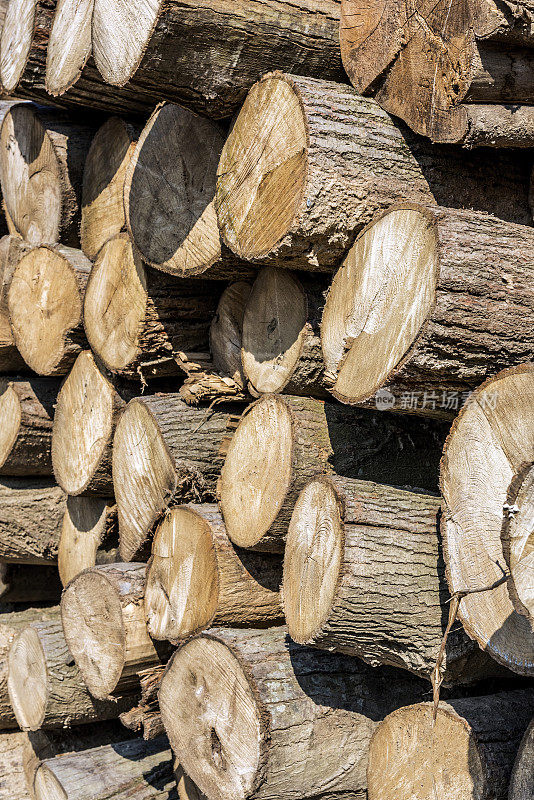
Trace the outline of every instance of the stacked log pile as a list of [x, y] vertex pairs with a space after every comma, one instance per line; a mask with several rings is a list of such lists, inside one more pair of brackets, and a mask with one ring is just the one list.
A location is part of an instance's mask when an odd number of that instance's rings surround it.
[[304, 0], [111, 3], [107, 0], [8, 0], [0, 3], [0, 181], [6, 234], [0, 240], [0, 800], [504, 800], [534, 800], [534, 236], [529, 146], [534, 146], [534, 20], [528, 2], [473, 2], [414, 9], [396, 0]]

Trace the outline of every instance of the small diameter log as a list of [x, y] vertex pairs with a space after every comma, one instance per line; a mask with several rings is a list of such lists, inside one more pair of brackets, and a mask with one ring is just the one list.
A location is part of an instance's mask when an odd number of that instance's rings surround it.
[[92, 349], [107, 368], [128, 378], [155, 377], [178, 374], [180, 370], [176, 362], [176, 354], [180, 352], [204, 352], [208, 350], [209, 326], [215, 312], [221, 289], [220, 283], [206, 281], [182, 280], [145, 267], [127, 234], [119, 234], [103, 246], [94, 264], [85, 294], [84, 313], [85, 332]]
[[128, 688], [138, 687], [137, 672], [162, 663], [169, 654], [168, 648], [162, 645], [157, 648], [148, 635], [144, 614], [143, 601], [145, 586], [146, 565], [137, 563], [118, 563], [91, 568], [75, 577], [64, 590], [61, 603], [61, 614], [65, 636], [69, 649], [81, 672], [88, 689], [94, 697], [103, 700]]
[[13, 379], [0, 377], [0, 475], [52, 475], [51, 449], [54, 408], [59, 387], [57, 380], [51, 379], [31, 377], [27, 380]]
[[229, 284], [221, 296], [210, 329], [210, 349], [215, 369], [221, 374], [230, 378], [240, 386], [244, 387], [244, 379], [241, 356], [244, 312], [253, 285], [247, 281], [237, 281]]
[[79, 354], [58, 395], [52, 438], [52, 460], [55, 478], [68, 495], [94, 494], [106, 497], [113, 494], [111, 467], [112, 440], [117, 421], [131, 393], [113, 385], [104, 369], [99, 366], [91, 351], [87, 350]]
[[58, 570], [61, 581], [64, 587], [82, 571], [96, 565], [114, 563], [120, 560], [118, 550], [118, 523], [116, 506], [111, 498], [83, 497], [68, 497], [62, 525], [58, 549]]
[[301, 489], [316, 475], [334, 470], [339, 474], [395, 484], [437, 488], [438, 465], [446, 429], [433, 423], [426, 430], [426, 436], [412, 421], [407, 428], [398, 417], [348, 409], [340, 405], [303, 397], [266, 395], [246, 410], [229, 445], [218, 488], [221, 509], [229, 538], [238, 546], [282, 552], [293, 508]]
[[9, 316], [16, 346], [29, 367], [39, 374], [47, 376], [67, 374], [78, 355], [87, 345], [83, 328], [82, 311], [83, 297], [91, 266], [90, 262], [81, 251], [59, 245], [51, 246], [44, 245], [35, 248], [20, 260], [14, 272], [8, 292], [8, 304]]
[[228, 441], [234, 432], [242, 406], [229, 405], [223, 410], [198, 409], [187, 406], [176, 393], [134, 398], [128, 405], [117, 426], [113, 447], [113, 480], [119, 518], [120, 550], [123, 560], [129, 561], [144, 554], [155, 525], [166, 508], [188, 502], [212, 502], [215, 498], [216, 484], [226, 453]]
[[480, 697], [463, 698], [440, 704], [435, 723], [433, 719], [433, 703], [421, 703], [396, 710], [380, 723], [371, 740], [367, 774], [369, 800], [429, 800], [433, 798], [446, 798], [450, 800], [506, 800], [509, 780], [519, 744], [534, 712], [534, 696], [531, 690], [518, 690]]
[[[334, 396], [346, 403], [361, 403], [371, 399], [382, 386], [394, 395], [394, 408], [403, 409], [398, 384], [420, 399], [432, 395], [439, 400], [446, 395], [474, 388], [490, 374], [534, 357], [534, 333], [527, 321], [534, 311], [534, 286], [533, 282], [534, 232], [530, 227], [514, 225], [484, 214], [449, 209], [402, 206], [380, 215], [357, 239], [334, 278], [324, 309], [321, 325], [322, 347], [326, 370], [325, 382]], [[418, 402], [417, 413], [433, 413], [434, 404]]]
[[179, 507], [171, 510], [156, 530], [152, 547], [152, 555], [147, 567], [147, 582], [144, 602], [149, 633], [156, 639], [178, 642], [214, 624], [236, 626], [263, 627], [279, 623], [284, 619], [279, 592], [282, 576], [282, 561], [277, 555], [256, 553], [235, 549], [228, 538], [222, 517], [215, 505], [204, 504]]
[[176, 791], [172, 754], [165, 735], [148, 742], [137, 739], [103, 746], [46, 760], [39, 765], [35, 774], [33, 788], [36, 800], [143, 800], [171, 800]]
[[145, 740], [153, 739], [165, 733], [158, 702], [158, 692], [165, 667], [161, 665], [138, 673], [141, 693], [139, 704], [128, 711], [120, 715], [121, 722], [127, 729], [140, 732]]
[[53, 481], [37, 478], [12, 478], [2, 477], [0, 481], [0, 560], [13, 563], [32, 564], [56, 564], [59, 538], [66, 501], [65, 493]]
[[14, 271], [21, 257], [31, 250], [32, 246], [25, 242], [17, 235], [7, 235], [0, 239], [0, 372], [13, 374], [28, 371], [29, 369], [16, 347], [9, 317], [7, 298], [9, 288]]
[[327, 285], [325, 281], [312, 278], [303, 274], [298, 277], [287, 270], [268, 267], [261, 270], [254, 284], [246, 305], [243, 320], [242, 353], [243, 372], [248, 382], [251, 395], [282, 392], [305, 395], [326, 396], [323, 384], [324, 363], [322, 357], [319, 324], [325, 300]]
[[80, 240], [82, 250], [88, 258], [94, 260], [105, 242], [125, 229], [126, 224], [123, 198], [126, 172], [138, 137], [138, 129], [118, 117], [111, 117], [97, 132], [90, 147], [84, 169], [82, 193]]
[[400, 200], [489, 211], [503, 219], [530, 224], [531, 216], [525, 204], [523, 169], [519, 164], [504, 179], [488, 175], [488, 159], [449, 148], [436, 148], [395, 123], [373, 100], [360, 97], [350, 86], [286, 75], [277, 72], [265, 76], [252, 88], [223, 148], [219, 165], [215, 204], [223, 242], [239, 257], [292, 269], [331, 271], [337, 267], [355, 236], [381, 210]]
[[84, 164], [95, 128], [58, 109], [48, 109], [25, 103], [15, 105], [6, 113], [0, 131], [0, 178], [4, 203], [17, 232], [28, 242], [35, 245], [59, 242], [74, 247], [78, 246], [81, 187]]
[[162, 717], [172, 747], [181, 765], [201, 791], [213, 800], [242, 800], [269, 796], [273, 799], [328, 796], [335, 797], [349, 796], [361, 800], [366, 796], [366, 770], [369, 741], [377, 722], [399, 705], [424, 693], [423, 683], [394, 670], [374, 670], [357, 659], [303, 648], [288, 639], [285, 626], [262, 631], [217, 629], [192, 640], [178, 649], [170, 661], [162, 680], [159, 696]]
[[46, 46], [47, 33], [54, 3], [49, 0], [9, 0], [3, 25], [1, 29], [0, 50], [0, 85], [4, 94], [13, 95], [20, 81], [31, 73], [28, 67], [29, 54], [32, 48], [43, 46], [41, 39], [45, 38], [44, 46]]
[[503, 552], [509, 572], [508, 581], [509, 594], [516, 610], [530, 620], [534, 631], [534, 467], [530, 464], [517, 477], [516, 481], [510, 487], [504, 514], [505, 518], [501, 534]]
[[0, 560], [0, 602], [5, 603], [49, 603], [59, 603], [62, 588], [56, 566], [33, 565], [6, 563]]
[[[373, 666], [385, 664], [406, 669], [429, 679], [438, 659], [449, 612], [449, 598], [440, 548], [439, 521], [441, 500], [438, 496], [404, 491], [387, 485], [331, 476], [313, 479], [304, 489], [296, 502], [288, 532], [285, 551], [283, 593], [285, 614], [290, 635], [295, 642], [357, 656]], [[458, 628], [448, 636], [442, 675], [446, 683], [469, 683], [504, 671]]]
[[[528, 487], [529, 471], [525, 474], [525, 466], [534, 463], [534, 364], [504, 370], [487, 381], [472, 394], [455, 421], [445, 446], [441, 467], [441, 490], [444, 503], [441, 527], [449, 587], [452, 594], [460, 592], [459, 616], [467, 633], [496, 660], [513, 671], [525, 675], [534, 675], [534, 630], [528, 618], [515, 610], [509, 595], [506, 564], [500, 535], [512, 515], [526, 522], [531, 511]], [[511, 489], [515, 490], [524, 479], [526, 491], [517, 495], [519, 502], [511, 508], [508, 501]]]
[[512, 773], [509, 790], [508, 800], [530, 800], [534, 795], [534, 717], [533, 720], [524, 736], [518, 751]]
[[17, 636], [9, 651], [7, 686], [12, 707], [20, 727], [24, 730], [36, 731], [41, 728], [56, 728], [88, 723], [93, 721], [116, 718], [132, 701], [132, 697], [127, 695], [114, 700], [96, 700], [89, 693], [79, 669], [73, 662], [65, 641], [58, 609], [54, 619], [32, 623]]

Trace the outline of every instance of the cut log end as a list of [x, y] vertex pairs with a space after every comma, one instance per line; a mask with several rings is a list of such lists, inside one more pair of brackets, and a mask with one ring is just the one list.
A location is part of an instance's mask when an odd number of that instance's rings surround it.
[[91, 53], [91, 17], [95, 0], [80, 0], [75, 4], [67, 0], [58, 0], [47, 48], [46, 73], [46, 89], [48, 93], [54, 96], [62, 95], [76, 83]]
[[307, 175], [307, 128], [297, 91], [286, 77], [274, 75], [264, 78], [252, 87], [223, 149], [219, 165], [216, 198], [217, 215], [223, 241], [240, 257], [253, 260], [267, 256], [289, 231], [300, 207]]
[[241, 354], [244, 311], [251, 291], [251, 284], [246, 281], [237, 281], [230, 284], [221, 295], [215, 316], [210, 326], [210, 349], [215, 368], [225, 376], [229, 377], [243, 388], [244, 382]]
[[44, 719], [48, 701], [48, 678], [45, 654], [37, 631], [29, 627], [22, 631], [10, 649], [8, 659], [8, 678], [7, 683], [9, 696], [17, 721], [22, 729], [28, 731], [35, 731], [39, 729]]
[[17, 438], [20, 427], [22, 411], [19, 397], [11, 385], [8, 385], [0, 396], [0, 470], [10, 455]]
[[[214, 800], [222, 800], [229, 797], [244, 800], [252, 789], [260, 765], [261, 745], [265, 733], [253, 687], [237, 658], [224, 643], [205, 637], [190, 642], [181, 648], [171, 661], [163, 677], [159, 693], [161, 713], [172, 747], [185, 771], [203, 793]], [[226, 709], [225, 715], [221, 714], [221, 708]]]
[[84, 492], [91, 482], [111, 441], [113, 429], [113, 405], [114, 389], [97, 365], [91, 351], [83, 351], [78, 357], [59, 394], [55, 413], [52, 444], [52, 457], [55, 479], [68, 495], [78, 495]]
[[33, 789], [36, 800], [69, 800], [68, 795], [60, 781], [46, 764], [40, 764], [35, 773], [33, 785]]
[[508, 585], [510, 596], [517, 611], [526, 616], [534, 627], [534, 468], [530, 465], [525, 476], [519, 478], [509, 494], [502, 535], [504, 553], [510, 573], [508, 581]]
[[36, 0], [10, 0], [7, 6], [0, 42], [0, 83], [4, 92], [9, 95], [15, 90], [21, 78], [27, 63], [29, 53], [33, 42], [34, 24], [36, 9]]
[[108, 500], [94, 497], [85, 497], [68, 497], [62, 525], [60, 540], [58, 550], [58, 570], [63, 587], [84, 570], [95, 566], [98, 550], [108, 532], [107, 526], [110, 509]]
[[321, 336], [327, 383], [333, 395], [344, 402], [358, 403], [368, 399], [393, 375], [419, 334], [435, 302], [438, 264], [436, 234], [430, 217], [422, 211], [406, 208], [389, 211], [368, 227], [356, 241], [336, 274], [327, 298], [321, 325]]
[[257, 544], [269, 529], [279, 513], [291, 483], [293, 449], [292, 436], [292, 417], [288, 407], [279, 397], [267, 395], [254, 404], [242, 419], [230, 443], [220, 479], [220, 504], [229, 537], [237, 546], [251, 547]]

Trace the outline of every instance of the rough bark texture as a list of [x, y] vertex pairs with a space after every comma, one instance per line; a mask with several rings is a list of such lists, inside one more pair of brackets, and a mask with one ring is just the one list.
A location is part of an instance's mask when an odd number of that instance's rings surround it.
[[509, 792], [509, 800], [529, 800], [534, 794], [534, 719], [523, 738], [517, 754], [511, 778]]
[[0, 733], [0, 800], [30, 800], [31, 796], [28, 790], [26, 776], [24, 768], [24, 761], [27, 755], [29, 747], [26, 734], [22, 732], [11, 732], [9, 733]]
[[462, 106], [458, 113], [459, 117], [457, 137], [456, 142], [467, 148], [480, 147], [502, 148], [506, 147], [523, 148], [530, 148], [534, 146], [534, 108], [530, 105], [521, 105], [513, 104], [503, 105], [475, 104]]
[[10, 323], [7, 301], [7, 297], [13, 273], [21, 257], [31, 249], [31, 245], [27, 244], [17, 235], [5, 235], [0, 241], [0, 373], [12, 373], [23, 372], [29, 369], [16, 347]]
[[18, 564], [6, 563], [0, 560], [0, 601], [7, 603], [58, 603], [61, 595], [61, 583], [59, 579], [57, 567], [53, 566]]
[[158, 702], [158, 693], [165, 666], [158, 666], [138, 673], [141, 691], [141, 696], [139, 704], [130, 710], [121, 714], [120, 719], [122, 723], [127, 729], [138, 732], [142, 732], [143, 739], [148, 740], [153, 739], [165, 733]]
[[57, 380], [31, 377], [27, 380], [0, 378], [0, 427], [2, 431], [0, 435], [0, 473], [4, 475], [52, 475], [51, 447], [54, 407], [59, 386]]
[[27, 564], [44, 564], [56, 562], [62, 518], [65, 510], [66, 498], [64, 492], [51, 481], [41, 479], [7, 478], [0, 479], [0, 559], [7, 562]]

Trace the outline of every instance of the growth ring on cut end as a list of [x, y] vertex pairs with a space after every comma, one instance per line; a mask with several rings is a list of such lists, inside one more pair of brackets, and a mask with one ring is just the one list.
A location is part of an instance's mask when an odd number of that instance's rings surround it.
[[26, 627], [15, 640], [9, 651], [7, 687], [10, 701], [19, 726], [25, 731], [35, 731], [39, 730], [44, 719], [49, 697], [48, 674], [46, 660], [42, 645], [37, 631], [31, 627]]
[[36, 12], [36, 0], [9, 0], [5, 14], [0, 43], [0, 83], [4, 94], [9, 95], [16, 89], [25, 69], [33, 42], [35, 16]]
[[11, 384], [8, 384], [0, 396], [0, 471], [10, 455], [17, 438], [21, 422], [22, 413], [20, 401], [18, 396]]

